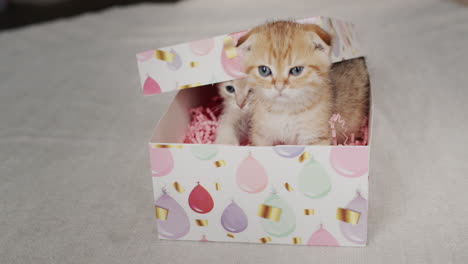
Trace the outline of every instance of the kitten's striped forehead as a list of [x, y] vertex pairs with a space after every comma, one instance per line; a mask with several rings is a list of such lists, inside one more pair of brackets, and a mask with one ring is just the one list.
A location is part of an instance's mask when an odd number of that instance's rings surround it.
[[295, 23], [281, 21], [283, 22], [274, 22], [264, 25], [263, 29], [259, 30], [260, 35], [264, 38], [264, 43], [268, 52], [268, 60], [270, 64], [277, 63], [283, 64], [284, 63], [290, 64], [301, 55], [298, 53], [303, 53], [305, 48], [308, 50], [305, 42], [304, 33], [301, 29], [299, 24]]
[[267, 81], [267, 79], [257, 76], [256, 69], [260, 66], [264, 65], [270, 68], [272, 72], [272, 79], [276, 79], [280, 80], [289, 78], [289, 72], [291, 68], [301, 66], [313, 71], [307, 70], [299, 77], [294, 80], [305, 79], [313, 74], [313, 72], [326, 72], [330, 64], [328, 55], [324, 52], [315, 48], [317, 39], [320, 41], [318, 33], [321, 29], [316, 26], [306, 25], [288, 21], [278, 21], [265, 24], [252, 29], [248, 34], [246, 38], [242, 40], [245, 52], [244, 57], [244, 65], [246, 73], [260, 81]]

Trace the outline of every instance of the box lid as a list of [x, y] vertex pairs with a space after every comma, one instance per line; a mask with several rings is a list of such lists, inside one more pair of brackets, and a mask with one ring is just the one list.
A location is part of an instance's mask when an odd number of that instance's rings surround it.
[[[142, 91], [144, 96], [165, 92], [201, 86], [241, 78], [245, 76], [242, 69], [241, 57], [235, 46], [238, 39], [249, 30], [243, 31], [215, 37], [143, 52], [136, 54]], [[331, 58], [333, 62], [345, 60], [363, 56], [356, 35], [353, 24], [332, 18], [319, 16], [296, 21], [301, 23], [317, 24], [333, 36]]]

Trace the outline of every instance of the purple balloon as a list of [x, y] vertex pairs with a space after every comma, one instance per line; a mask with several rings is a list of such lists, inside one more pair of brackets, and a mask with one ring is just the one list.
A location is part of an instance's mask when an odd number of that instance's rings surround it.
[[340, 222], [340, 228], [343, 235], [350, 241], [359, 244], [365, 244], [367, 241], [367, 228], [368, 204], [367, 200], [358, 193], [357, 197], [352, 200], [345, 208], [353, 211], [361, 213], [360, 214], [359, 220], [357, 224], [352, 224], [344, 222]]
[[158, 231], [160, 235], [166, 238], [171, 239], [176, 239], [180, 238], [184, 236], [189, 232], [190, 228], [190, 223], [187, 215], [182, 207], [171, 197], [165, 192], [155, 203], [156, 206], [163, 208], [168, 210], [167, 218], [165, 220], [157, 219], [158, 227]]
[[285, 146], [277, 145], [279, 146], [274, 146], [274, 151], [279, 155], [286, 158], [293, 158], [300, 155], [303, 151], [304, 151], [305, 147], [299, 146]]
[[247, 227], [248, 225], [248, 219], [246, 215], [240, 207], [233, 201], [232, 202], [232, 203], [227, 206], [224, 210], [221, 217], [221, 223], [224, 229], [228, 231], [228, 232], [237, 233], [244, 231]]
[[174, 58], [172, 62], [169, 63], [169, 61], [167, 64], [169, 68], [170, 69], [174, 71], [178, 70], [182, 65], [182, 61], [180, 56], [175, 50], [171, 49], [171, 53], [175, 54], [174, 55]]

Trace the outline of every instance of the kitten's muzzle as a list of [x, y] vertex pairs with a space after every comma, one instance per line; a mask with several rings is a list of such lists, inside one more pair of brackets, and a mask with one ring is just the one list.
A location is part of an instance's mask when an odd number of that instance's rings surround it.
[[285, 83], [276, 83], [274, 86], [275, 90], [277, 90], [280, 95], [281, 95], [283, 91], [286, 87], [287, 86], [283, 84]]
[[243, 109], [245, 106], [246, 105], [245, 100], [241, 103], [238, 102], [236, 103], [240, 109]]
[[239, 108], [242, 109], [245, 107], [247, 100], [245, 99], [237, 99], [236, 97], [236, 103]]

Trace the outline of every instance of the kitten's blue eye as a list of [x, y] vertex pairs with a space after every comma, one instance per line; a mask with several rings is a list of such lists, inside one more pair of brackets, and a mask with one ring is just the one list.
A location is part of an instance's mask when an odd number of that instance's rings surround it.
[[266, 77], [270, 75], [271, 75], [271, 69], [269, 67], [265, 66], [259, 66], [258, 69], [260, 75], [264, 77]]
[[296, 76], [300, 75], [303, 71], [304, 67], [302, 66], [298, 66], [294, 67], [290, 69], [290, 73], [291, 75]]
[[230, 85], [226, 86], [225, 88], [228, 93], [234, 93], [235, 91], [235, 90], [234, 86]]

